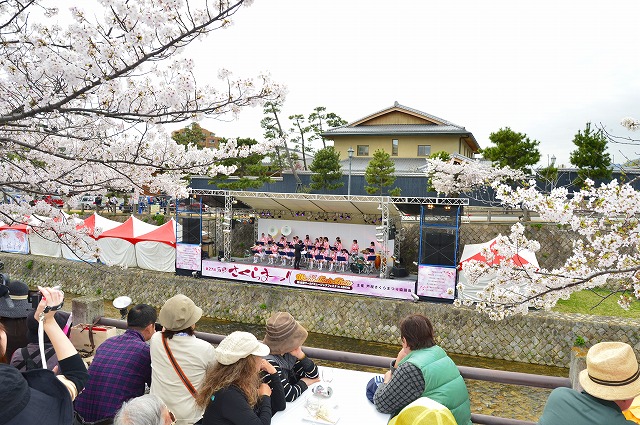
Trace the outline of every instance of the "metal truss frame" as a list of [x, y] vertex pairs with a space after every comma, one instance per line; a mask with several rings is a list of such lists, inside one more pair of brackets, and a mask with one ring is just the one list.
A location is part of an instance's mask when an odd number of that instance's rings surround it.
[[224, 261], [229, 261], [231, 258], [231, 234], [232, 230], [233, 210], [233, 196], [225, 196], [225, 205], [222, 223], [223, 241], [223, 249]]
[[469, 198], [452, 198], [430, 197], [391, 197], [389, 201], [393, 203], [404, 204], [423, 204], [446, 205], [469, 205]]
[[[233, 208], [234, 199], [253, 198], [264, 198], [276, 200], [306, 200], [316, 202], [351, 202], [355, 204], [360, 203], [377, 203], [381, 221], [375, 232], [380, 235], [379, 240], [383, 253], [387, 253], [390, 229], [393, 222], [401, 226], [403, 221], [409, 221], [409, 217], [401, 215], [400, 211], [394, 207], [392, 212], [390, 206], [397, 204], [423, 204], [464, 206], [469, 205], [469, 198], [412, 197], [369, 196], [353, 195], [341, 195], [293, 193], [259, 192], [231, 191], [215, 189], [189, 189], [191, 194], [224, 197], [224, 209], [222, 213], [221, 225], [216, 227], [216, 237], [218, 241], [222, 240], [224, 260], [229, 261], [231, 257], [232, 222], [234, 213]], [[386, 261], [381, 261], [379, 273], [381, 278], [388, 278], [390, 270]], [[400, 258], [400, 240], [396, 240], [394, 246], [394, 258]], [[254, 226], [254, 240], [258, 240], [258, 227], [256, 219]]]
[[381, 243], [382, 245], [382, 252], [385, 257], [380, 263], [379, 278], [389, 278], [389, 271], [387, 265], [387, 247], [389, 236], [389, 203], [384, 197], [380, 197], [380, 203], [379, 207], [381, 210], [382, 219], [381, 220], [381, 224], [383, 236]]

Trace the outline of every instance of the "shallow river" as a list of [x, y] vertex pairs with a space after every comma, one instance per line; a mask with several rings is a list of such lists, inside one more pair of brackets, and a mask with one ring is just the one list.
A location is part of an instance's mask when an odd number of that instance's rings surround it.
[[[537, 421], [542, 411], [545, 402], [550, 390], [466, 379], [470, 395], [472, 412], [477, 413], [531, 421]], [[309, 333], [305, 346], [391, 357], [395, 357], [400, 347], [392, 345], [313, 333]], [[499, 360], [462, 355], [450, 354], [453, 360], [459, 365], [563, 377], [568, 377], [568, 369]], [[253, 325], [202, 318], [197, 325], [197, 330], [217, 334], [225, 335], [237, 330], [249, 331], [261, 340], [264, 336], [264, 326]], [[352, 369], [384, 373], [386, 371], [381, 369], [355, 365], [318, 361], [318, 364], [323, 364]], [[120, 318], [119, 312], [106, 300], [105, 305], [105, 316], [113, 318]], [[74, 296], [67, 293], [67, 299]]]

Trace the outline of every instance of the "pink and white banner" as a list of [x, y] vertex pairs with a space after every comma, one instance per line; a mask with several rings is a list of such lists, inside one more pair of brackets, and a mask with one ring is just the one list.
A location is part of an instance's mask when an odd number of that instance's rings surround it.
[[314, 289], [327, 291], [401, 299], [412, 300], [411, 293], [415, 292], [415, 282], [408, 280], [382, 279], [365, 275], [349, 275], [337, 273], [331, 273], [314, 270], [302, 270], [288, 269], [256, 264], [229, 263], [212, 260], [202, 260], [202, 276], [250, 282], [272, 284], [300, 288]]
[[449, 267], [426, 265], [419, 265], [418, 274], [417, 295], [429, 297], [454, 300], [456, 281], [456, 267]]

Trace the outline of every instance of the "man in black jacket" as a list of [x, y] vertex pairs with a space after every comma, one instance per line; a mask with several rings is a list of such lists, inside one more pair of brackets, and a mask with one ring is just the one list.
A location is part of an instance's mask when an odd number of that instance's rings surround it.
[[300, 269], [300, 267], [301, 253], [304, 248], [304, 244], [303, 244], [302, 240], [300, 240], [298, 236], [294, 236], [294, 269]]

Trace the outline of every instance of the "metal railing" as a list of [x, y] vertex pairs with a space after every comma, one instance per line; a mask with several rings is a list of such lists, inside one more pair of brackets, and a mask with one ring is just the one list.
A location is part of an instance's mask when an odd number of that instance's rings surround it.
[[[464, 379], [468, 379], [507, 384], [552, 389], [559, 387], [572, 387], [570, 379], [566, 378], [515, 372], [488, 369], [464, 366], [457, 366]], [[309, 357], [321, 360], [374, 367], [388, 368], [393, 359], [389, 357], [354, 353], [309, 347], [304, 347], [304, 351]], [[474, 424], [499, 425], [535, 425], [535, 422], [472, 413], [471, 419]], [[225, 336], [201, 332], [195, 332], [196, 337], [214, 344], [219, 344]], [[107, 326], [112, 326], [122, 329], [126, 329], [126, 321], [102, 317], [96, 323]]]

